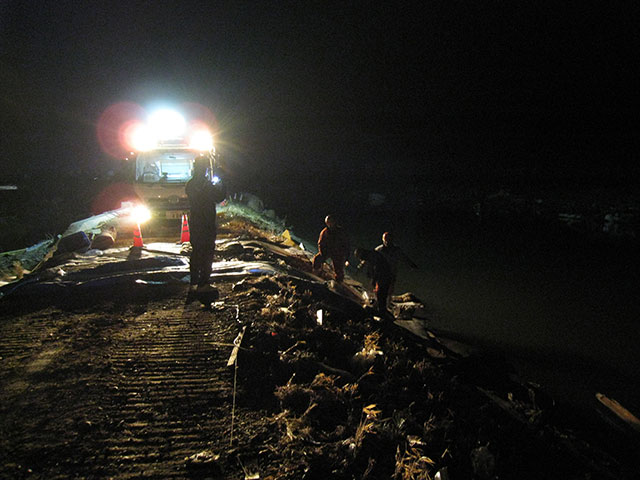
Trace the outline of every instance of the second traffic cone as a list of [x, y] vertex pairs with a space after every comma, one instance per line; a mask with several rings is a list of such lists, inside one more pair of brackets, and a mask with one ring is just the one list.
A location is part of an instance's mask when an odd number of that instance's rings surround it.
[[190, 242], [190, 234], [189, 227], [188, 218], [187, 214], [183, 214], [182, 217], [182, 225], [181, 232], [180, 243], [185, 243]]
[[135, 228], [134, 226], [133, 243], [133, 247], [138, 247], [142, 248], [143, 246], [143, 242], [139, 223], [136, 223]]

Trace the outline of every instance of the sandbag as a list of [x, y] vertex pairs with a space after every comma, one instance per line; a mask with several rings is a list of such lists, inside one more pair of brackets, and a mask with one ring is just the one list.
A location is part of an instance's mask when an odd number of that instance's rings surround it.
[[88, 250], [91, 245], [91, 242], [88, 237], [84, 232], [80, 231], [67, 236], [60, 239], [57, 246], [57, 253], [84, 252]]

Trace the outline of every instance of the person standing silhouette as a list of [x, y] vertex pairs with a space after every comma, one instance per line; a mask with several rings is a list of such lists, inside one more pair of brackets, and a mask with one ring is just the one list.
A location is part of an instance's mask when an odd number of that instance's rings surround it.
[[190, 259], [190, 291], [213, 289], [209, 284], [215, 250], [215, 243], [217, 234], [216, 215], [216, 204], [225, 199], [224, 189], [219, 185], [214, 185], [207, 176], [210, 162], [206, 156], [202, 155], [195, 159], [192, 178], [187, 182], [185, 190], [189, 200], [190, 209], [189, 224], [192, 251]]
[[376, 307], [379, 314], [386, 320], [390, 315], [387, 306], [389, 293], [392, 287], [393, 277], [391, 266], [385, 256], [379, 251], [356, 248], [354, 254], [356, 258], [360, 260], [359, 269], [366, 265], [367, 269], [367, 276], [372, 279], [372, 284], [376, 298]]
[[[417, 269], [418, 265], [413, 262], [404, 251], [393, 242], [393, 235], [389, 232], [385, 232], [382, 236], [382, 244], [376, 247], [375, 251], [383, 255], [387, 261], [390, 269], [390, 285], [388, 286], [387, 301], [392, 296], [397, 278], [398, 270], [398, 266], [401, 261], [405, 262], [413, 269]], [[383, 306], [386, 308], [387, 305]]]

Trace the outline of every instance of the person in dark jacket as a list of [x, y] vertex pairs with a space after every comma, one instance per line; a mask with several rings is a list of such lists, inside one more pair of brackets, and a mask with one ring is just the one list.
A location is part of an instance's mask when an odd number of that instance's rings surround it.
[[207, 171], [210, 167], [209, 159], [204, 156], [200, 156], [195, 159], [192, 179], [187, 182], [185, 190], [189, 200], [190, 207], [189, 226], [192, 251], [190, 259], [191, 291], [196, 289], [201, 290], [211, 289], [209, 282], [215, 250], [215, 243], [217, 234], [216, 217], [216, 204], [225, 199], [225, 193], [221, 186], [212, 184], [207, 175]]
[[349, 239], [344, 230], [337, 222], [334, 216], [328, 215], [325, 219], [326, 227], [321, 231], [318, 241], [318, 248], [319, 252], [313, 257], [312, 264], [313, 270], [320, 270], [325, 259], [331, 259], [333, 265], [335, 280], [340, 283], [344, 278], [344, 268], [349, 256]]
[[380, 315], [384, 318], [388, 317], [387, 302], [390, 291], [392, 287], [393, 277], [391, 266], [383, 254], [374, 250], [369, 250], [356, 248], [354, 254], [361, 262], [358, 268], [367, 267], [367, 276], [372, 279], [372, 283], [376, 297], [377, 309]]
[[374, 251], [381, 253], [387, 261], [389, 265], [391, 273], [391, 282], [388, 293], [387, 300], [393, 293], [393, 292], [397, 277], [399, 263], [403, 262], [407, 264], [413, 269], [417, 269], [418, 265], [413, 262], [403, 250], [394, 243], [392, 234], [389, 232], [385, 232], [382, 236], [382, 244], [376, 247]]

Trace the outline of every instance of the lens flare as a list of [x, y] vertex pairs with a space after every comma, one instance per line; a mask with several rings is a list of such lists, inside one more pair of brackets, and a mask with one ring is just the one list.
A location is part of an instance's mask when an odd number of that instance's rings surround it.
[[197, 103], [185, 102], [180, 105], [180, 111], [184, 113], [186, 117], [192, 121], [197, 122], [210, 128], [212, 132], [217, 132], [218, 128], [218, 123], [216, 118], [212, 111], [203, 105]]
[[133, 221], [139, 224], [142, 224], [146, 222], [151, 219], [151, 211], [144, 205], [137, 205], [133, 207], [131, 214]]
[[126, 142], [125, 135], [126, 129], [133, 123], [143, 122], [145, 115], [145, 111], [141, 106], [131, 102], [120, 102], [109, 106], [103, 112], [98, 120], [96, 128], [96, 134], [100, 145], [103, 151], [114, 158], [122, 158], [130, 149]]
[[166, 140], [178, 138], [184, 135], [186, 127], [186, 122], [184, 117], [177, 111], [169, 109], [163, 109], [153, 112], [149, 117], [148, 124], [159, 140]]
[[141, 123], [134, 123], [126, 127], [124, 136], [127, 145], [132, 149], [139, 152], [151, 150], [157, 146], [157, 139], [151, 128]]
[[190, 142], [190, 148], [203, 152], [209, 151], [213, 149], [213, 140], [211, 135], [209, 131], [203, 129], [194, 132], [191, 137]]

